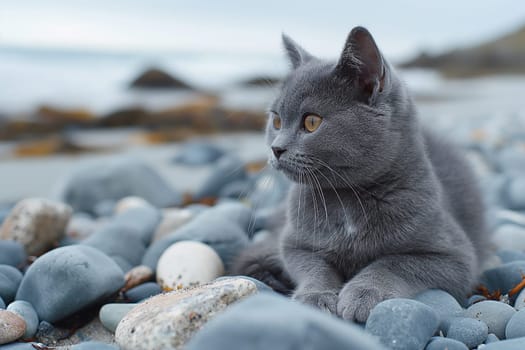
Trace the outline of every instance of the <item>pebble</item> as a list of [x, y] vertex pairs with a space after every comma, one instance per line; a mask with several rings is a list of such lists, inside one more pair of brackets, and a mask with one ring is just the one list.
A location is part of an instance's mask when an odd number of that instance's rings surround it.
[[517, 297], [515, 301], [514, 308], [519, 311], [520, 310], [524, 308], [525, 308], [525, 288], [521, 290]]
[[143, 161], [135, 158], [125, 157], [102, 161], [92, 161], [80, 167], [63, 179], [58, 192], [57, 197], [72, 206], [76, 212], [84, 212], [95, 215], [95, 206], [104, 200], [116, 201], [129, 196], [136, 196], [142, 198], [156, 207], [176, 206], [182, 204], [182, 195], [168, 184], [156, 171]]
[[488, 300], [477, 303], [471, 306], [465, 311], [464, 316], [476, 319], [484, 322], [488, 327], [488, 332], [493, 333], [502, 340], [505, 336], [505, 328], [507, 323], [516, 312], [512, 307], [507, 304], [500, 302]]
[[140, 265], [133, 268], [126, 273], [125, 278], [125, 284], [122, 290], [125, 291], [153, 279], [154, 272], [149, 267], [144, 265]]
[[498, 227], [492, 236], [492, 240], [499, 250], [510, 250], [525, 251], [525, 227], [508, 223], [510, 224], [504, 224]]
[[4, 310], [0, 310], [0, 344], [4, 344], [12, 342], [22, 337], [25, 333], [26, 327], [24, 320], [18, 315], [10, 311]]
[[224, 155], [225, 151], [218, 147], [213, 144], [205, 142], [197, 142], [189, 142], [183, 145], [174, 159], [174, 162], [181, 164], [194, 166], [197, 165], [204, 165], [212, 163], [216, 161]]
[[520, 175], [512, 178], [503, 186], [502, 191], [502, 198], [507, 208], [514, 210], [525, 210], [525, 178], [522, 172]]
[[150, 298], [139, 304], [123, 318], [116, 329], [115, 338], [119, 346], [123, 349], [178, 349], [185, 345], [190, 338], [211, 318], [231, 304], [250, 295], [257, 293], [257, 288], [254, 283], [245, 279], [228, 280], [216, 282], [191, 289], [186, 289], [158, 295]]
[[116, 345], [95, 341], [89, 341], [73, 345], [70, 350], [119, 350], [119, 349]]
[[194, 211], [187, 209], [183, 209], [174, 208], [163, 210], [163, 217], [160, 223], [157, 227], [155, 232], [153, 235], [152, 241], [156, 241], [161, 239], [165, 237], [179, 228], [190, 221], [195, 215]]
[[106, 304], [100, 309], [99, 314], [100, 321], [101, 321], [105, 328], [114, 333], [119, 323], [126, 314], [135, 307], [137, 306], [137, 304], [131, 303], [109, 303], [111, 304]]
[[107, 218], [112, 216], [113, 215], [116, 203], [114, 200], [113, 200], [106, 199], [99, 202], [94, 206], [93, 211], [95, 217], [100, 218]]
[[513, 338], [515, 339], [505, 340], [490, 343], [479, 349], [488, 350], [523, 350], [525, 347], [525, 338]]
[[480, 302], [486, 300], [486, 299], [487, 298], [482, 295], [475, 295], [477, 294], [470, 296], [466, 303], [467, 307], [468, 307], [478, 302]]
[[25, 250], [28, 255], [41, 255], [53, 247], [64, 235], [66, 226], [72, 214], [72, 210], [69, 206], [62, 203], [40, 198], [29, 198], [18, 202], [0, 228], [0, 238], [14, 240], [19, 242], [24, 246]]
[[37, 331], [38, 326], [39, 322], [38, 316], [35, 310], [31, 304], [25, 301], [21, 300], [17, 300], [8, 305], [7, 310], [12, 312], [18, 315], [24, 319], [26, 326], [25, 334], [21, 337], [26, 340], [33, 338]]
[[16, 343], [11, 343], [3, 345], [0, 345], [0, 350], [35, 350], [35, 347], [33, 347], [33, 343], [29, 343], [15, 342]]
[[140, 207], [130, 208], [122, 212], [115, 215], [110, 222], [110, 226], [116, 226], [131, 229], [129, 230], [138, 235], [145, 245], [148, 245], [151, 241], [154, 233], [162, 219], [162, 214], [158, 209], [150, 205]]
[[432, 308], [438, 317], [440, 321], [440, 329], [443, 330], [445, 329], [445, 325], [448, 319], [454, 317], [461, 315], [463, 311], [462, 307], [454, 297], [448, 293], [442, 290], [436, 289], [429, 289], [415, 296], [414, 299]]
[[235, 200], [244, 199], [253, 191], [253, 184], [250, 178], [243, 180], [238, 180], [230, 183], [226, 185], [220, 190], [219, 195], [220, 198], [230, 198]]
[[220, 258], [214, 250], [205, 244], [194, 241], [181, 241], [170, 246], [162, 255], [159, 260], [156, 272], [157, 281], [163, 290], [168, 291], [197, 286], [212, 281], [216, 278], [224, 274], [224, 266]]
[[503, 263], [507, 263], [515, 261], [525, 261], [525, 252], [523, 252], [516, 250], [501, 250], [497, 252], [497, 254], [500, 258], [502, 262]]
[[187, 240], [199, 241], [208, 245], [218, 253], [227, 270], [235, 257], [248, 245], [249, 241], [248, 237], [244, 229], [249, 225], [250, 210], [241, 204], [235, 203], [230, 203], [219, 205], [210, 209], [205, 210], [188, 223], [164, 238], [154, 242], [149, 246], [141, 263], [155, 270], [159, 259], [162, 254], [168, 247], [177, 242]]
[[151, 282], [147, 282], [135, 287], [128, 290], [124, 294], [127, 301], [134, 303], [141, 301], [155, 295], [162, 293], [162, 289], [157, 283]]
[[104, 220], [94, 220], [90, 215], [83, 213], [74, 213], [68, 223], [66, 230], [66, 236], [75, 239], [84, 239], [90, 236], [94, 231], [100, 227]]
[[488, 334], [488, 326], [482, 321], [476, 319], [470, 318], [459, 317], [451, 319], [449, 323], [447, 328], [445, 332], [446, 337], [449, 338], [454, 339], [463, 343], [469, 348], [474, 348], [479, 345], [483, 343], [487, 338]]
[[190, 350], [211, 349], [221, 350], [240, 349], [265, 350], [271, 349], [290, 350], [300, 349], [339, 350], [353, 349], [366, 350], [382, 350], [386, 349], [374, 337], [367, 333], [358, 325], [343, 321], [335, 317], [276, 294], [263, 293], [250, 297], [233, 305], [213, 319], [194, 336], [184, 349]]
[[440, 318], [432, 308], [419, 301], [408, 299], [397, 298], [383, 301], [373, 308], [367, 321], [365, 327], [366, 331], [373, 335], [378, 337], [382, 344], [389, 348], [394, 350], [423, 349], [429, 340], [438, 328], [440, 322]]
[[469, 349], [466, 345], [459, 341], [452, 339], [441, 337], [436, 336], [431, 338], [430, 342], [426, 345], [425, 350], [467, 350]]
[[[505, 335], [507, 339], [525, 337], [525, 309], [522, 309], [514, 314], [507, 323], [505, 331]], [[525, 347], [525, 342], [524, 345]]]
[[26, 264], [25, 263], [27, 259], [27, 255], [25, 251], [24, 246], [19, 242], [11, 240], [6, 240], [0, 239], [0, 265], [10, 265], [19, 268]]
[[508, 263], [484, 271], [481, 276], [481, 283], [491, 291], [500, 290], [504, 294], [508, 293], [513, 288], [522, 281], [522, 274], [525, 273], [525, 261], [516, 261]]
[[0, 309], [4, 309], [6, 308], [6, 304], [5, 303], [1, 296], [0, 297]]
[[199, 189], [194, 193], [193, 198], [197, 200], [201, 200], [207, 198], [218, 198], [223, 187], [230, 183], [241, 180], [246, 180], [248, 176], [244, 167], [242, 160], [235, 156], [228, 155], [220, 158], [218, 161], [212, 168], [209, 176], [203, 183]]
[[12, 266], [8, 265], [0, 265], [0, 296], [4, 301], [5, 303], [9, 303], [14, 299], [18, 289], [23, 277], [22, 273], [17, 269]]
[[485, 342], [485, 344], [487, 344], [495, 342], [499, 342], [500, 340], [495, 334], [491, 333], [489, 333]]
[[24, 300], [30, 302], [36, 310], [40, 320], [51, 322], [58, 321], [88, 306], [106, 299], [117, 292], [124, 285], [124, 274], [118, 265], [107, 256], [98, 250], [84, 245], [75, 245], [55, 249], [38, 258], [28, 269], [18, 290], [15, 300]]
[[151, 204], [147, 202], [147, 201], [140, 197], [134, 196], [129, 196], [121, 199], [117, 202], [114, 208], [115, 215], [116, 214], [117, 214], [125, 212], [126, 210], [134, 208], [149, 207], [151, 206]]

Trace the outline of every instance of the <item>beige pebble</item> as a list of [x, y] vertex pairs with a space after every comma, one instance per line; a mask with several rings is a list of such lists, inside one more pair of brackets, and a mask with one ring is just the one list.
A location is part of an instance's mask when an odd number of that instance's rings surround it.
[[0, 344], [4, 344], [12, 342], [20, 338], [24, 335], [26, 328], [26, 324], [23, 318], [16, 314], [10, 311], [0, 309]]
[[126, 273], [125, 278], [125, 285], [122, 289], [122, 291], [126, 291], [145, 282], [152, 281], [154, 272], [150, 267], [144, 265], [140, 265], [133, 268]]
[[162, 220], [154, 233], [152, 241], [156, 241], [166, 236], [193, 219], [194, 213], [187, 209], [170, 208], [163, 210], [163, 216]]

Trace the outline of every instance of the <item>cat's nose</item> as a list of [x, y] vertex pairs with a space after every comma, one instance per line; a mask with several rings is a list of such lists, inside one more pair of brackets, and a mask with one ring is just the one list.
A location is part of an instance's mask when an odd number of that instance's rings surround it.
[[287, 150], [279, 147], [271, 147], [272, 150], [276, 158], [279, 159], [282, 154]]

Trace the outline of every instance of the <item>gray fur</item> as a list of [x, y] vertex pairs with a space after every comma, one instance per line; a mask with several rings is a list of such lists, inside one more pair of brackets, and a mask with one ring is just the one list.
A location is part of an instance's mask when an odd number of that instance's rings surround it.
[[[480, 261], [486, 255], [487, 243], [482, 201], [473, 176], [466, 162], [457, 149], [447, 142], [421, 128], [410, 95], [393, 70], [380, 53], [373, 39], [366, 29], [358, 27], [351, 32], [338, 62], [326, 62], [313, 57], [285, 36], [284, 43], [294, 68], [283, 83], [281, 93], [270, 108], [281, 117], [281, 130], [274, 130], [271, 117], [266, 130], [268, 146], [286, 149], [279, 159], [270, 153], [270, 163], [295, 182], [289, 194], [286, 224], [280, 238], [280, 254], [286, 270], [296, 285], [293, 298], [326, 309], [346, 319], [365, 321], [371, 309], [382, 300], [395, 297], [409, 297], [427, 288], [442, 288], [458, 298], [464, 296], [471, 288], [479, 272]], [[302, 127], [304, 115], [311, 113], [324, 117], [320, 127], [311, 134]]]

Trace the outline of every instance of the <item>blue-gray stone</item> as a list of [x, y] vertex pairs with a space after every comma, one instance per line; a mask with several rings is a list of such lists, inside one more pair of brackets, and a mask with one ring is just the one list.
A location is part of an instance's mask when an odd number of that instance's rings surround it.
[[499, 342], [500, 340], [495, 334], [491, 333], [489, 333], [485, 342], [485, 344], [493, 343], [495, 342]]
[[35, 350], [35, 347], [32, 346], [32, 343], [28, 343], [16, 342], [15, 343], [11, 343], [3, 345], [0, 345], [0, 350]]
[[87, 245], [96, 248], [107, 255], [112, 258], [120, 258], [114, 260], [122, 266], [119, 259], [122, 259], [132, 266], [136, 266], [140, 264], [146, 250], [146, 246], [140, 237], [139, 231], [130, 226], [114, 225], [110, 222], [99, 229], [82, 242], [83, 245]]
[[10, 265], [18, 268], [24, 265], [27, 259], [27, 255], [22, 244], [17, 241], [7, 240], [0, 240], [0, 265]]
[[507, 263], [488, 270], [484, 271], [481, 277], [481, 283], [487, 287], [491, 291], [500, 290], [504, 294], [508, 293], [513, 288], [522, 281], [522, 274], [525, 273], [525, 261], [516, 261]]
[[488, 327], [488, 332], [493, 333], [499, 338], [501, 339], [505, 337], [505, 328], [507, 323], [516, 312], [516, 310], [507, 304], [495, 301], [487, 300], [475, 304], [471, 306], [465, 311], [464, 316], [480, 320], [484, 322]]
[[502, 191], [502, 198], [505, 206], [510, 209], [517, 210], [525, 210], [525, 177], [522, 173], [521, 176], [517, 176], [511, 179], [503, 186]]
[[329, 349], [334, 350], [381, 350], [385, 348], [373, 337], [354, 324], [343, 321], [320, 311], [275, 294], [269, 293], [260, 293], [245, 299], [231, 306], [213, 318], [198, 332], [194, 336], [184, 348], [188, 350], [212, 349], [219, 350], [244, 349], [261, 350], [275, 349], [286, 350], [304, 349], [319, 350]]
[[219, 192], [219, 198], [231, 198], [237, 200], [245, 198], [252, 192], [253, 184], [251, 180], [248, 179], [244, 180], [238, 180], [225, 185]]
[[155, 295], [162, 293], [162, 289], [157, 283], [153, 282], [147, 282], [132, 288], [125, 292], [125, 296], [128, 301], [135, 303]]
[[463, 311], [462, 307], [454, 297], [448, 293], [442, 290], [438, 289], [431, 289], [422, 292], [415, 296], [414, 299], [432, 308], [436, 314], [439, 318], [440, 322], [440, 329], [443, 330], [445, 329], [447, 319], [461, 315]]
[[481, 349], [486, 350], [521, 350], [525, 349], [525, 337], [523, 338], [517, 338], [495, 342], [489, 343]]
[[0, 297], [0, 309], [4, 309], [6, 308], [6, 304], [5, 303], [1, 296]]
[[108, 256], [96, 249], [85, 245], [76, 245], [54, 249], [38, 258], [28, 269], [18, 290], [15, 300], [25, 300], [32, 304], [41, 320], [52, 322], [58, 321], [86, 307], [105, 300], [116, 293], [124, 284], [124, 274], [120, 267]]
[[501, 250], [497, 252], [497, 254], [500, 258], [502, 262], [503, 263], [507, 263], [515, 261], [525, 261], [525, 252], [523, 252], [515, 250]]
[[240, 278], [248, 280], [252, 282], [256, 285], [257, 290], [260, 292], [272, 292], [273, 294], [274, 290], [273, 289], [263, 282], [251, 277], [247, 276], [237, 275], [239, 276], [223, 276], [216, 279], [215, 281], [219, 281], [227, 279], [236, 279]]
[[95, 215], [95, 206], [103, 200], [110, 200], [117, 201], [128, 196], [139, 196], [158, 208], [181, 205], [182, 201], [182, 195], [171, 187], [159, 174], [143, 161], [131, 158], [120, 158], [104, 161], [91, 162], [77, 169], [62, 183], [58, 196], [63, 201], [73, 207], [74, 211], [80, 211]]
[[93, 211], [96, 217], [101, 218], [105, 218], [110, 217], [113, 215], [115, 206], [116, 206], [116, 201], [114, 200], [105, 199], [95, 205]]
[[511, 145], [506, 147], [499, 151], [495, 158], [497, 159], [498, 167], [500, 171], [508, 174], [517, 176], [522, 175], [525, 171], [525, 151], [520, 147], [516, 145]]
[[435, 336], [437, 337], [432, 337], [430, 341], [425, 348], [425, 350], [467, 350], [469, 349], [466, 345], [459, 341], [452, 339], [441, 337], [439, 337]]
[[174, 159], [174, 162], [186, 165], [204, 165], [212, 163], [216, 161], [224, 155], [225, 151], [215, 145], [205, 142], [190, 142], [183, 145]]
[[0, 265], [0, 297], [8, 304], [14, 299], [18, 289], [23, 277], [22, 273], [14, 267], [9, 265]]
[[159, 259], [162, 254], [168, 247], [177, 242], [185, 240], [199, 241], [208, 245], [218, 253], [227, 269], [232, 261], [249, 242], [245, 229], [249, 224], [250, 210], [239, 203], [226, 203], [207, 210], [196, 216], [193, 220], [179, 228], [167, 236], [151, 244], [143, 257], [142, 264], [148, 266], [155, 271]]
[[379, 338], [381, 342], [388, 348], [396, 350], [402, 350], [423, 349], [429, 340], [438, 328], [440, 320], [434, 309], [423, 303], [415, 300], [398, 298], [386, 300], [380, 303], [373, 308], [367, 321], [365, 327], [366, 331]]
[[473, 295], [468, 299], [466, 304], [467, 306], [468, 307], [478, 302], [480, 302], [486, 300], [486, 297], [482, 296], [484, 295], [480, 295], [474, 294], [476, 295]]
[[479, 345], [483, 343], [486, 339], [488, 335], [488, 326], [482, 321], [476, 319], [470, 318], [458, 317], [450, 320], [447, 328], [445, 334], [447, 338], [454, 339], [463, 343], [469, 348], [474, 348]]
[[119, 347], [113, 344], [109, 344], [97, 341], [89, 341], [73, 345], [70, 350], [119, 350]]
[[138, 304], [132, 303], [110, 303], [112, 304], [107, 304], [102, 307], [99, 312], [99, 318], [104, 327], [110, 331], [114, 333], [119, 323], [126, 314]]
[[508, 322], [506, 326], [505, 333], [506, 338], [509, 339], [514, 338], [525, 337], [525, 309], [522, 309], [513, 315]]
[[519, 311], [525, 307], [525, 289], [522, 289], [516, 298], [514, 305], [514, 308]]
[[220, 192], [224, 186], [235, 181], [249, 179], [242, 161], [238, 157], [227, 155], [220, 158], [213, 168], [211, 170], [210, 176], [206, 179], [200, 188], [195, 192], [193, 196], [197, 201], [205, 198], [215, 198], [219, 196]]
[[36, 333], [38, 328], [39, 322], [38, 316], [35, 310], [31, 304], [25, 301], [17, 300], [8, 305], [7, 310], [17, 314], [23, 318], [26, 324], [26, 330], [22, 338], [25, 339], [29, 339], [33, 338]]
[[154, 233], [162, 219], [162, 214], [157, 208], [148, 205], [134, 208], [130, 208], [121, 213], [117, 214], [110, 222], [110, 226], [117, 226], [130, 229], [130, 231], [139, 236], [145, 245], [149, 245], [150, 242]]

